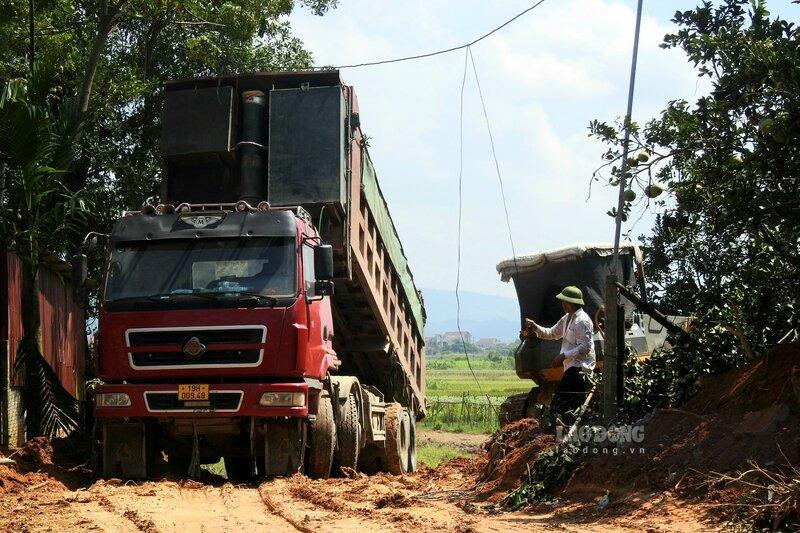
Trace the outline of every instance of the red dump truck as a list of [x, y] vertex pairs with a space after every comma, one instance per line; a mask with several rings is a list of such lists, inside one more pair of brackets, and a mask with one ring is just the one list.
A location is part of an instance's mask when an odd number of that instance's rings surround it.
[[424, 307], [384, 199], [361, 132], [358, 105], [353, 88], [343, 84], [337, 71], [243, 74], [165, 83], [162, 144], [164, 164], [162, 204], [123, 214], [109, 235], [99, 311], [97, 372], [102, 383], [95, 388], [95, 436], [102, 475], [127, 478], [146, 477], [164, 466], [181, 475], [198, 473], [199, 465], [223, 460], [229, 477], [275, 476], [302, 472], [322, 479], [344, 468], [402, 473], [416, 469], [415, 423], [425, 415]]

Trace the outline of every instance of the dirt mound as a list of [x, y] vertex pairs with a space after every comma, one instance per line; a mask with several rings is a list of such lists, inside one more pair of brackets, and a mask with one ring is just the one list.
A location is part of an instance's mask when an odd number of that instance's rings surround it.
[[539, 453], [556, 445], [554, 435], [543, 432], [536, 419], [524, 419], [504, 427], [499, 437], [487, 443], [488, 461], [480, 477], [477, 492], [479, 499], [495, 502], [499, 500], [512, 490], [520, 485], [520, 478], [528, 469], [530, 464]]
[[21, 449], [16, 454], [17, 459], [35, 465], [52, 465], [54, 452], [50, 440], [45, 437], [36, 437], [25, 442]]
[[798, 463], [800, 444], [800, 342], [775, 348], [759, 358], [719, 376], [705, 376], [700, 382], [701, 391], [682, 408], [657, 410], [644, 419], [644, 439], [642, 443], [618, 445], [611, 451], [601, 449], [598, 456], [591, 450], [568, 484], [565, 494], [572, 495], [589, 490], [594, 493], [604, 490], [625, 489], [657, 489], [684, 490], [710, 472], [731, 472], [748, 467], [749, 460], [770, 467]]

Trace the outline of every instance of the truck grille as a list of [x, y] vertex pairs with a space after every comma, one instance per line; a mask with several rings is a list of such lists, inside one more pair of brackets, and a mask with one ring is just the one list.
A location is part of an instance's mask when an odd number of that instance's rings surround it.
[[235, 344], [258, 343], [262, 342], [263, 329], [253, 328], [231, 329], [205, 329], [199, 328], [195, 330], [168, 330], [134, 331], [128, 332], [129, 346], [135, 347], [142, 346], [169, 345], [178, 345], [183, 346], [191, 337], [196, 336], [208, 343], [228, 343]]
[[241, 391], [219, 392], [210, 391], [208, 401], [194, 401], [186, 402], [178, 400], [178, 396], [176, 392], [146, 392], [145, 397], [148, 411], [191, 411], [202, 410], [225, 411], [238, 411], [243, 394]]
[[[135, 368], [186, 367], [253, 366], [259, 364], [263, 354], [263, 347], [258, 345], [264, 343], [266, 338], [266, 328], [262, 326], [248, 327], [210, 327], [201, 328], [156, 328], [144, 330], [129, 330], [126, 335], [127, 345], [131, 348], [150, 348], [154, 351], [130, 351], [130, 364]], [[184, 353], [183, 349], [187, 342], [194, 337], [198, 339], [208, 349], [199, 355], [191, 356]]]
[[144, 352], [134, 353], [131, 358], [135, 367], [161, 366], [185, 366], [189, 367], [199, 365], [254, 364], [258, 362], [260, 355], [260, 350], [216, 350], [207, 352], [197, 359], [189, 359], [181, 351], [171, 352]]

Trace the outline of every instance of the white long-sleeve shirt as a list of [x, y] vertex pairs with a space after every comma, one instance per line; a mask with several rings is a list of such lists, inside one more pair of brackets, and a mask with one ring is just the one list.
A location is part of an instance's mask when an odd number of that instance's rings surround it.
[[563, 339], [560, 353], [565, 356], [563, 364], [565, 370], [571, 367], [578, 367], [590, 372], [594, 369], [596, 361], [593, 338], [593, 323], [587, 313], [582, 308], [573, 313], [564, 315], [553, 327], [547, 328], [539, 326], [533, 328], [538, 338], [548, 340], [556, 340]]

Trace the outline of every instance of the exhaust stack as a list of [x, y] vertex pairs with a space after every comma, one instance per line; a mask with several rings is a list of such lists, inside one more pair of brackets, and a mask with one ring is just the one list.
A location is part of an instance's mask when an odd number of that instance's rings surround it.
[[240, 172], [240, 188], [239, 199], [253, 205], [266, 199], [266, 168], [265, 161], [267, 152], [264, 114], [266, 102], [265, 95], [262, 91], [255, 90], [242, 92], [242, 116], [241, 139], [238, 144]]

